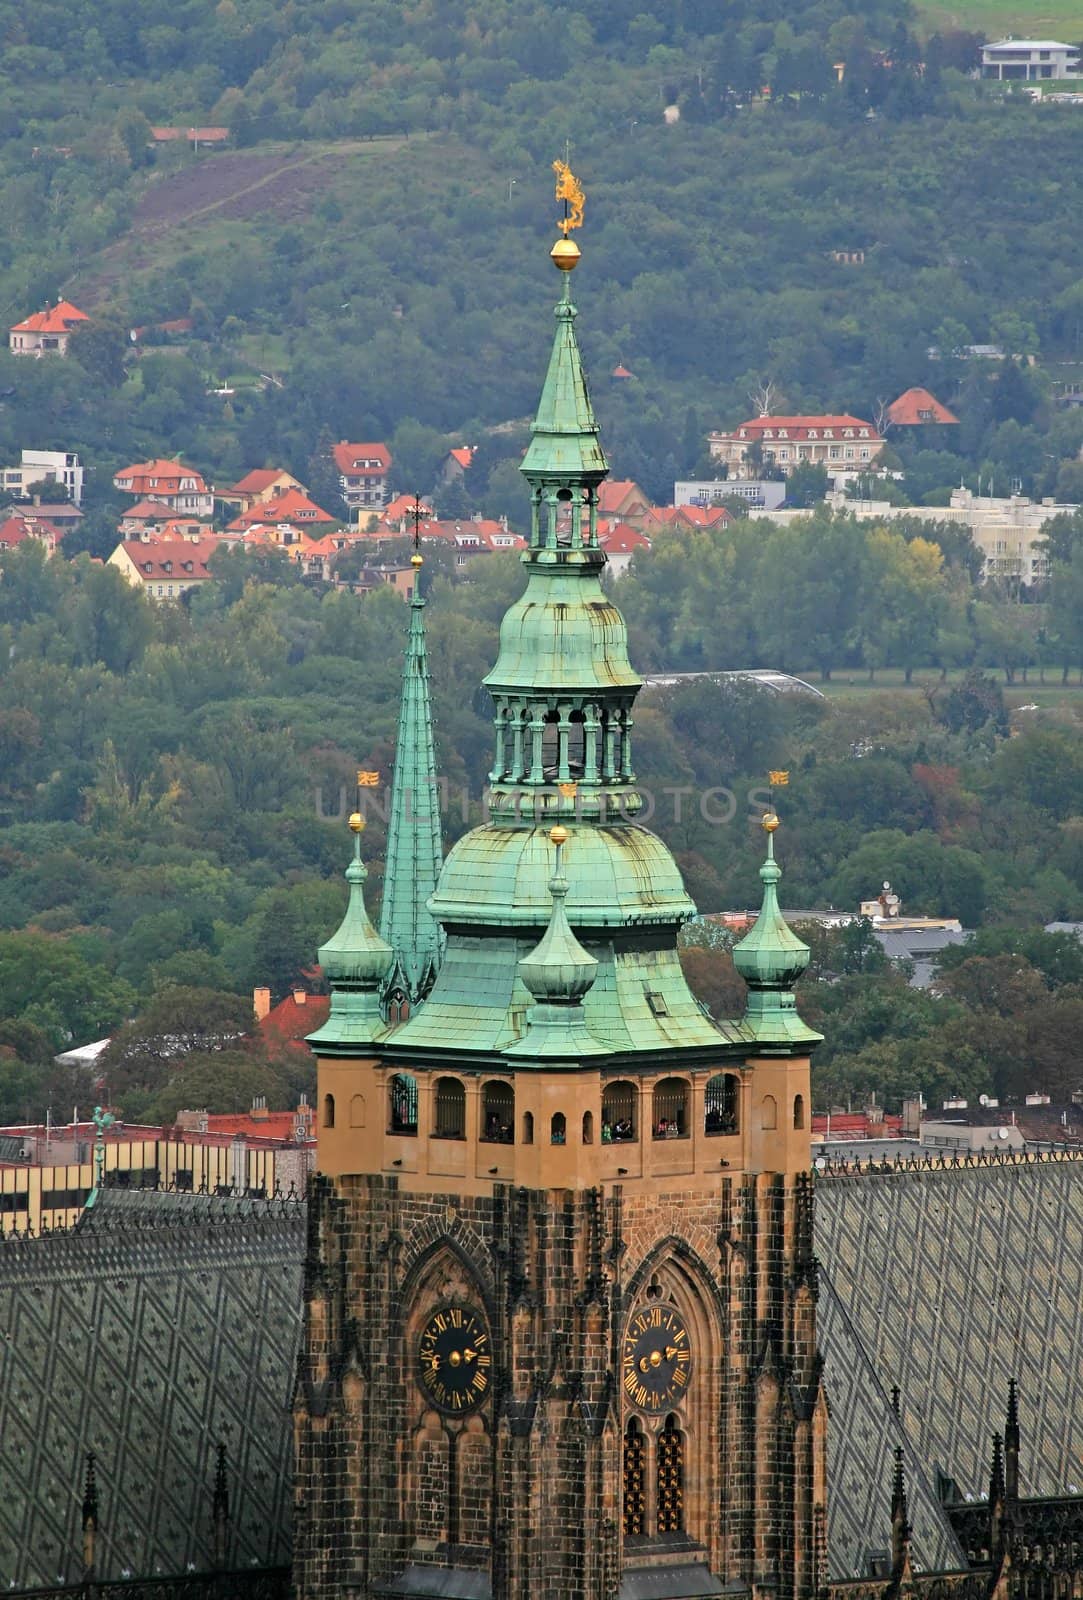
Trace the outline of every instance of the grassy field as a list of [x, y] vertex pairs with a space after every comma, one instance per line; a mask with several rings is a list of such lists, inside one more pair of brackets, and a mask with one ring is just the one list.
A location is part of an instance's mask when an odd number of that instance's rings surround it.
[[965, 29], [984, 33], [991, 40], [1011, 35], [1018, 37], [1045, 37], [1073, 43], [1083, 40], [1083, 0], [950, 0], [949, 4], [941, 0], [919, 0], [918, 11], [930, 33], [939, 29]]
[[[898, 669], [879, 670], [871, 683], [867, 673], [839, 671], [828, 683], [821, 683], [816, 674], [805, 674], [806, 680], [814, 684], [830, 699], [856, 701], [867, 695], [900, 692], [918, 695], [933, 685], [945, 689], [963, 680], [963, 671], [950, 671], [945, 684], [941, 685], [939, 672], [932, 669], [915, 671], [911, 685], [905, 685], [903, 672]], [[1067, 708], [1075, 710], [1083, 708], [1083, 690], [1078, 669], [1073, 668], [1068, 685], [1061, 684], [1061, 668], [1047, 666], [1043, 685], [1036, 668], [1029, 668], [1025, 684], [1018, 673], [1014, 685], [1005, 684], [1002, 670], [991, 667], [985, 670], [1004, 688], [1005, 702], [1010, 712], [1015, 712], [1024, 706], [1037, 706], [1044, 710]]]

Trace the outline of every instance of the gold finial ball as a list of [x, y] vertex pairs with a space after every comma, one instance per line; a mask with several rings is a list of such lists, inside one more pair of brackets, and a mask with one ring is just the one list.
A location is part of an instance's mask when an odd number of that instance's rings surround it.
[[365, 819], [360, 811], [355, 811], [349, 815], [348, 823], [349, 827], [353, 833], [357, 834], [363, 831], [365, 826]]
[[579, 261], [581, 253], [579, 248], [574, 241], [566, 237], [562, 237], [556, 241], [550, 252], [551, 258], [559, 270], [566, 272], [573, 271]]
[[771, 833], [777, 830], [780, 825], [778, 816], [773, 812], [768, 812], [763, 816], [761, 825], [766, 832]]
[[550, 831], [550, 839], [554, 846], [560, 846], [564, 844], [568, 837], [568, 831], [566, 827], [560, 824], [556, 824]]
[[420, 568], [423, 564], [423, 558], [417, 551], [411, 556], [410, 561], [411, 565], [415, 568]]

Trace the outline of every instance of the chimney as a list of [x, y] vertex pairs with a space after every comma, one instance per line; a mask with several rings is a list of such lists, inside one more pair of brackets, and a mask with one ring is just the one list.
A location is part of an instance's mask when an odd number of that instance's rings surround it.
[[295, 1004], [300, 1006], [306, 1004], [307, 998], [307, 991], [296, 987], [293, 991], [293, 997]]
[[271, 1007], [271, 992], [269, 987], [258, 987], [253, 989], [253, 1007], [255, 1019], [257, 1023], [263, 1020], [269, 1014]]

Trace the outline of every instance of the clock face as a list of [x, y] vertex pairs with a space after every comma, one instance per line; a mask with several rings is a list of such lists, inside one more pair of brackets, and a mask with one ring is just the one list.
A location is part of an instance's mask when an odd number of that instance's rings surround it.
[[492, 1359], [489, 1337], [481, 1314], [466, 1305], [448, 1304], [437, 1308], [424, 1326], [416, 1349], [421, 1386], [428, 1398], [441, 1410], [451, 1413], [465, 1413], [480, 1404], [486, 1397], [490, 1388]]
[[691, 1370], [691, 1347], [687, 1329], [680, 1315], [672, 1305], [656, 1303], [638, 1308], [630, 1318], [622, 1345], [622, 1381], [627, 1398], [643, 1411], [655, 1413], [679, 1403], [687, 1388]]

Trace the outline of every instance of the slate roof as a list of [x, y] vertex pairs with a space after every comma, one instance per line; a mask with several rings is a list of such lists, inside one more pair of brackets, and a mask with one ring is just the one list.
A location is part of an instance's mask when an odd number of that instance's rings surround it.
[[[987, 1496], [991, 1434], [1003, 1426], [1009, 1377], [1019, 1381], [1022, 1432], [1021, 1493], [1054, 1496], [1079, 1481], [1083, 1439], [1083, 1159], [872, 1172], [816, 1180], [816, 1250], [822, 1266], [821, 1330], [830, 1413], [828, 1474], [828, 1554], [833, 1575], [861, 1575], [869, 1542], [883, 1549], [890, 1539], [891, 1450], [900, 1441], [906, 1453], [915, 1554], [926, 1567], [953, 1564], [952, 1539], [932, 1498], [937, 1470], [956, 1481], [960, 1495]], [[893, 1384], [899, 1385], [901, 1421], [884, 1412], [885, 1399]]]
[[231, 1566], [278, 1565], [289, 1560], [291, 1390], [300, 1319], [304, 1208], [295, 1204], [106, 1190], [72, 1233], [0, 1244], [0, 1589], [46, 1586], [81, 1576], [80, 1512], [86, 1451], [96, 1453], [99, 1502], [98, 1577], [118, 1578], [125, 1568], [142, 1575], [211, 1567], [210, 1510], [217, 1441], [225, 1441], [231, 1502]]

